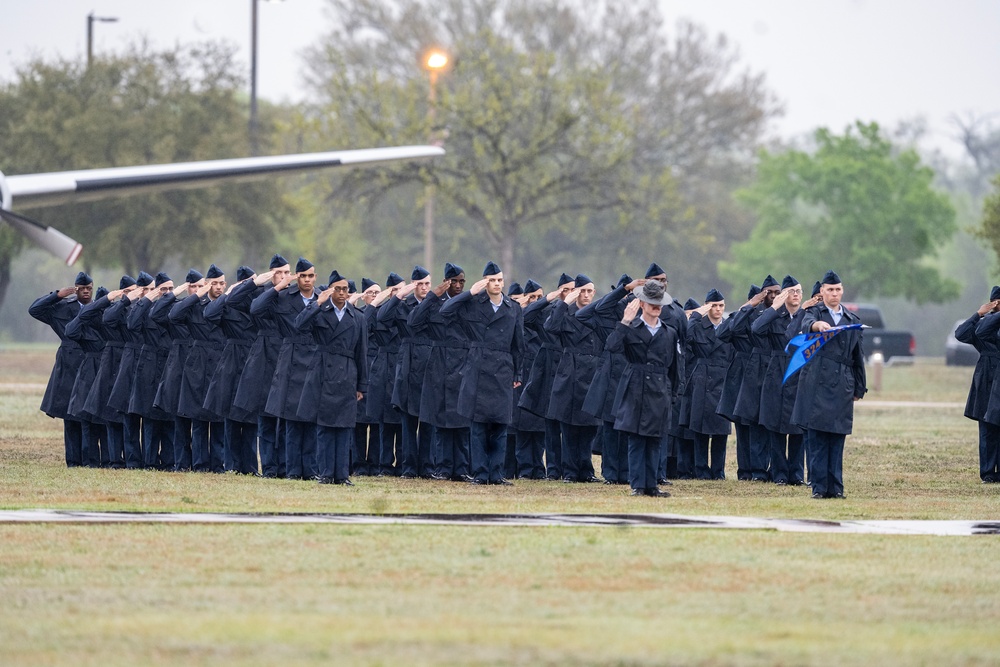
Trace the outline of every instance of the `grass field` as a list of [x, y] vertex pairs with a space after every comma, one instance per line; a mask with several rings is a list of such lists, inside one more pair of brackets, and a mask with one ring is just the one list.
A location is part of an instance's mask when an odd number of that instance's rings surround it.
[[[298, 525], [0, 525], [0, 665], [12, 664], [607, 664], [1000, 664], [1000, 579], [997, 537], [917, 537], [668, 529]], [[514, 488], [476, 487], [439, 482], [359, 478], [354, 488], [229, 476], [64, 468], [59, 424], [36, 411], [53, 351], [35, 348], [0, 351], [0, 491], [0, 507], [178, 511], [413, 512], [654, 512], [829, 519], [999, 519], [1000, 488], [978, 484], [976, 426], [956, 407], [876, 407], [874, 400], [963, 403], [972, 371], [929, 361], [885, 371], [883, 390], [859, 406], [845, 457], [846, 501], [812, 501], [804, 489], [726, 482], [676, 482], [670, 499], [630, 498], [621, 487], [519, 481]]]

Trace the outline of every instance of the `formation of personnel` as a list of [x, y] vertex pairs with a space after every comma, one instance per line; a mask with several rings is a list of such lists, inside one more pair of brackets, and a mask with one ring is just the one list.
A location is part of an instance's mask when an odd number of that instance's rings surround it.
[[[653, 262], [640, 280], [625, 275], [599, 300], [588, 276], [562, 274], [548, 293], [534, 280], [506, 285], [501, 267], [491, 261], [468, 290], [463, 268], [447, 262], [440, 284], [422, 266], [413, 267], [409, 282], [392, 272], [382, 286], [365, 277], [359, 290], [335, 269], [320, 287], [314, 265], [302, 257], [294, 265], [274, 254], [265, 273], [240, 265], [232, 285], [214, 263], [204, 275], [193, 269], [177, 284], [165, 273], [123, 276], [116, 290], [93, 289], [93, 280], [81, 271], [74, 284], [37, 299], [28, 312], [56, 332], [62, 341], [40, 409], [64, 422], [66, 465], [244, 474], [352, 485], [351, 476], [393, 476], [509, 486], [517, 478], [630, 485], [633, 496], [669, 496], [670, 478], [724, 480], [728, 436], [736, 425], [737, 479], [795, 485], [810, 483], [814, 498], [843, 497], [842, 463], [844, 439], [851, 431], [854, 402], [866, 393], [860, 330], [837, 331], [802, 370], [783, 383], [791, 337], [858, 321], [840, 305], [841, 279], [831, 270], [804, 302], [801, 285], [789, 275], [780, 284], [770, 276], [751, 289], [746, 302], [726, 318], [723, 294], [710, 289], [702, 306], [692, 300], [683, 306], [668, 294], [666, 271]], [[593, 466], [593, 453], [601, 454], [601, 478]]]

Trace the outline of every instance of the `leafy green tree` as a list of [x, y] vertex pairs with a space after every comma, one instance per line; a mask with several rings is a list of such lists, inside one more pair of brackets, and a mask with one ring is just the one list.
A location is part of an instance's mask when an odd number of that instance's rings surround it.
[[[725, 203], [732, 188], [745, 181], [756, 144], [769, 117], [777, 111], [760, 78], [735, 71], [735, 58], [724, 41], [710, 41], [701, 29], [683, 23], [669, 39], [655, 2], [626, 3], [506, 0], [331, 0], [332, 32], [307, 53], [308, 79], [320, 100], [300, 126], [308, 145], [329, 145], [331, 137], [351, 136], [362, 145], [387, 145], [443, 139], [449, 155], [436, 161], [337, 176], [326, 188], [329, 197], [359, 203], [354, 224], [371, 236], [366, 262], [379, 264], [389, 255], [417, 257], [422, 243], [422, 199], [414, 184], [433, 183], [438, 197], [437, 248], [474, 247], [499, 259], [509, 274], [546, 275], [591, 261], [607, 273], [671, 256], [691, 271], [715, 276], [714, 261], [704, 261], [734, 234], [738, 238], [750, 216]], [[455, 66], [439, 76], [433, 100], [419, 58], [433, 44], [451, 52]]]
[[796, 149], [774, 154], [762, 152], [756, 182], [740, 193], [740, 198], [756, 215], [759, 221], [748, 240], [732, 247], [732, 261], [720, 263], [720, 274], [738, 286], [758, 282], [769, 273], [789, 273], [810, 284], [831, 267], [839, 272], [852, 295], [879, 296], [900, 296], [919, 303], [939, 302], [955, 297], [960, 289], [956, 281], [942, 276], [929, 260], [955, 231], [955, 212], [947, 196], [932, 189], [933, 171], [922, 165], [914, 150], [897, 151], [881, 134], [878, 125], [857, 123], [840, 137], [823, 128], [815, 132], [816, 150], [810, 154]]
[[[247, 156], [248, 152], [242, 79], [231, 48], [209, 43], [153, 52], [145, 44], [134, 45], [121, 55], [95, 60], [89, 68], [81, 61], [32, 61], [18, 68], [17, 80], [0, 88], [0, 150], [7, 174], [177, 162]], [[30, 210], [25, 213], [62, 230], [84, 244], [83, 264], [87, 267], [121, 267], [125, 272], [156, 271], [170, 262], [200, 265], [226, 257], [249, 258], [266, 254], [277, 224], [290, 213], [273, 181], [254, 184], [172, 192]], [[0, 276], [21, 246], [0, 241]]]
[[993, 191], [984, 199], [981, 226], [978, 234], [990, 243], [995, 253], [1000, 257], [1000, 173], [992, 179]]

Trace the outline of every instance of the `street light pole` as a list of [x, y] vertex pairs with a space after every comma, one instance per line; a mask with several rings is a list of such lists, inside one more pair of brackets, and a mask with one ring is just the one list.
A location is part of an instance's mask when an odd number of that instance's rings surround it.
[[251, 157], [259, 154], [257, 109], [257, 51], [258, 29], [258, 0], [250, 0], [252, 20], [251, 31], [251, 69], [250, 108], [249, 125], [248, 129], [249, 135]]
[[87, 69], [89, 69], [92, 63], [93, 57], [93, 25], [94, 21], [110, 23], [120, 20], [116, 17], [101, 17], [95, 16], [92, 10], [87, 16]]
[[250, 111], [248, 128], [251, 156], [259, 155], [259, 134], [257, 88], [257, 64], [258, 42], [258, 6], [259, 0], [250, 0], [251, 6], [251, 62], [250, 85]]
[[[429, 73], [428, 118], [430, 130], [429, 143], [433, 144], [435, 140], [434, 126], [436, 114], [436, 89], [438, 73], [448, 65], [449, 60], [448, 55], [440, 51], [435, 50], [428, 53], [424, 60], [424, 65]], [[424, 266], [429, 268], [434, 266], [434, 209], [435, 187], [432, 182], [428, 182], [425, 189], [424, 226]]]

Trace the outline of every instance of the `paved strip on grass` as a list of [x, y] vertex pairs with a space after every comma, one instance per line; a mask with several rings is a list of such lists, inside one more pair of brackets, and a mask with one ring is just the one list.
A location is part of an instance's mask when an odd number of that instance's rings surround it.
[[915, 535], [1000, 535], [1000, 520], [878, 520], [838, 521], [715, 516], [690, 516], [666, 514], [335, 514], [315, 513], [176, 513], [108, 512], [64, 510], [31, 509], [27, 510], [0, 510], [0, 523], [142, 523], [221, 524], [229, 523], [407, 525], [618, 527], [744, 529], [794, 532]]

